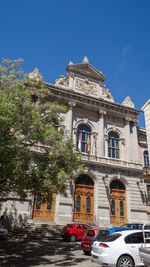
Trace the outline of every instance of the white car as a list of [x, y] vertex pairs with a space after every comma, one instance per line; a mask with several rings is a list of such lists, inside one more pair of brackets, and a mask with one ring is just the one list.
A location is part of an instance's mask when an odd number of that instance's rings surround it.
[[[92, 246], [91, 257], [92, 255], [92, 261], [102, 265], [103, 266], [130, 267], [137, 266], [141, 266], [145, 264], [141, 261], [139, 254], [139, 248], [143, 243], [144, 245], [143, 235], [143, 231], [141, 230], [126, 230], [121, 232], [118, 232], [114, 233], [104, 238], [102, 242], [95, 241]], [[147, 239], [146, 242], [147, 242], [145, 246], [150, 247], [150, 230], [145, 230], [145, 235]]]

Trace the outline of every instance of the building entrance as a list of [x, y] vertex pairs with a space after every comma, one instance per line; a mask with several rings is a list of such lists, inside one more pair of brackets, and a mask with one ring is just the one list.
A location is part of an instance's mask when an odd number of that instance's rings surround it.
[[79, 222], [94, 223], [94, 187], [93, 182], [90, 177], [89, 177], [86, 175], [80, 175], [76, 181], [75, 188], [74, 208], [74, 222]]

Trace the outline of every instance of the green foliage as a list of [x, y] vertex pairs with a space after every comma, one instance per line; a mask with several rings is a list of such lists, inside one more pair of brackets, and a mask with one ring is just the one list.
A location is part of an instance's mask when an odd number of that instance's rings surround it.
[[68, 135], [58, 129], [55, 124], [55, 120], [59, 125], [61, 122], [62, 114], [66, 112], [66, 107], [50, 101], [51, 94], [50, 90], [43, 81], [42, 76], [38, 73], [38, 78], [34, 79], [24, 73], [21, 67], [24, 60], [12, 60], [3, 59], [0, 68], [0, 155], [0, 195], [3, 196], [13, 192], [18, 193], [21, 197], [25, 197], [28, 193], [44, 195], [52, 191], [59, 192], [64, 192], [68, 185], [70, 180], [75, 178], [76, 174], [82, 167], [80, 155], [76, 153], [72, 141]]

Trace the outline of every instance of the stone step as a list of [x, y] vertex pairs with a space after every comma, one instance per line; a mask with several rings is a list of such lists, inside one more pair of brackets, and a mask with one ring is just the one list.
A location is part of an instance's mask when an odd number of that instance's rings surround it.
[[28, 224], [24, 225], [21, 227], [16, 228], [11, 231], [10, 231], [8, 236], [12, 238], [27, 239], [40, 240], [41, 238], [56, 239], [60, 239], [61, 237], [61, 230], [63, 226], [64, 225], [60, 225], [52, 224], [54, 225], [49, 224], [45, 224], [41, 223], [36, 224], [32, 223], [34, 224]]

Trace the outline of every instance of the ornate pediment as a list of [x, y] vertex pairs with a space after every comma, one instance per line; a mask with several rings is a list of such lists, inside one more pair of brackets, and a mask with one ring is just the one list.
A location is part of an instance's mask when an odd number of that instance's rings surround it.
[[87, 57], [84, 57], [83, 61], [81, 61], [83, 62], [78, 64], [74, 64], [71, 62], [70, 61], [67, 67], [67, 69], [66, 69], [69, 74], [79, 75], [83, 77], [84, 78], [91, 78], [96, 81], [98, 82], [98, 81], [103, 83], [106, 77], [102, 74], [103, 73], [97, 70], [91, 65], [90, 65], [88, 60]]
[[122, 104], [129, 107], [134, 108], [135, 108], [134, 104], [131, 100], [129, 96], [127, 96], [123, 102]]
[[64, 88], [81, 93], [85, 95], [91, 96], [97, 98], [102, 98], [107, 101], [114, 102], [114, 101], [109, 89], [105, 89], [104, 83], [105, 77], [102, 73], [89, 64], [87, 57], [84, 57], [82, 63], [77, 64], [73, 64], [72, 60], [69, 63], [67, 69], [66, 69], [68, 73], [66, 77], [63, 76], [65, 75], [60, 75], [60, 78], [56, 80], [55, 86], [61, 87]]

